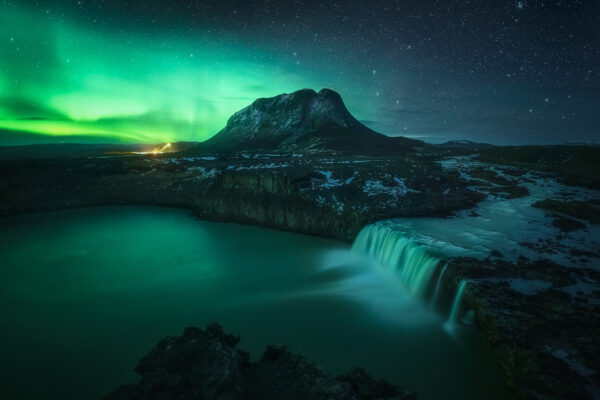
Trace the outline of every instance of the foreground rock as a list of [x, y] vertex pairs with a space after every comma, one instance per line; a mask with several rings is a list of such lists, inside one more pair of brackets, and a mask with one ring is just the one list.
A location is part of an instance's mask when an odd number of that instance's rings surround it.
[[290, 353], [284, 348], [268, 347], [260, 361], [251, 362], [247, 353], [235, 348], [240, 338], [233, 335], [225, 334], [219, 324], [211, 324], [204, 330], [196, 328], [187, 328], [181, 337], [169, 337], [160, 341], [157, 346], [141, 360], [135, 370], [142, 378], [139, 383], [121, 387], [103, 399], [107, 400], [174, 399], [233, 400], [237, 399], [254, 400], [277, 400], [281, 399], [300, 400], [387, 400], [409, 400], [417, 397], [383, 381], [376, 380], [360, 369], [355, 369], [346, 374], [334, 377], [304, 357]]

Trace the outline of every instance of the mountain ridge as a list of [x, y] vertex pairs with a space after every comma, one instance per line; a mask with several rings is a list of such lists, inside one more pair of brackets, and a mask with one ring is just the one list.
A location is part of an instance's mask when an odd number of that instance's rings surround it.
[[337, 151], [363, 153], [367, 152], [380, 152], [387, 153], [413, 150], [415, 146], [425, 145], [421, 141], [400, 137], [390, 137], [379, 133], [369, 128], [356, 119], [347, 109], [340, 95], [331, 89], [324, 88], [317, 92], [311, 89], [304, 89], [268, 98], [257, 99], [250, 105], [233, 114], [229, 119], [225, 127], [216, 135], [199, 145], [196, 150], [213, 151], [229, 151], [233, 152], [262, 150], [273, 151]]

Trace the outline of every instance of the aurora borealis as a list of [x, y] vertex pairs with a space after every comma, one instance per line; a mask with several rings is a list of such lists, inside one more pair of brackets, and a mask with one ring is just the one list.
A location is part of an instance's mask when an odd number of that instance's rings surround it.
[[45, 141], [132, 142], [203, 141], [218, 132], [232, 114], [256, 99], [305, 88], [331, 88], [341, 93], [351, 113], [371, 127], [388, 135], [404, 135], [435, 142], [459, 138], [497, 143], [559, 143], [567, 140], [597, 141], [600, 118], [595, 110], [600, 101], [600, 37], [597, 29], [599, 2], [506, 1], [500, 6], [481, 2], [356, 1], [335, 3], [248, 1], [242, 2], [82, 1], [0, 1], [0, 145]]
[[[50, 23], [45, 16], [28, 9], [13, 7], [2, 11], [0, 23], [4, 30], [12, 32], [10, 39], [2, 44], [2, 62], [9, 66], [0, 73], [1, 98], [0, 102], [1, 128], [54, 135], [87, 134], [94, 136], [109, 136], [120, 141], [147, 141], [203, 140], [218, 131], [232, 113], [245, 106], [258, 97], [273, 95], [286, 90], [293, 90], [304, 82], [297, 73], [282, 71], [278, 64], [246, 60], [240, 55], [244, 50], [237, 44], [225, 48], [209, 39], [196, 44], [176, 39], [145, 40], [141, 36], [98, 33], [92, 34], [82, 27], [70, 22]], [[257, 56], [267, 58], [267, 53]], [[315, 85], [323, 84], [315, 80]]]

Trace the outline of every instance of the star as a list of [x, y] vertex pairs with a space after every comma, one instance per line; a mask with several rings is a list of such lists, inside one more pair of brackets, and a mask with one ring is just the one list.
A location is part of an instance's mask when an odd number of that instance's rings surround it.
[[[62, 99], [47, 105], [61, 108], [56, 115], [106, 114], [106, 121], [122, 111], [111, 103], [123, 104], [135, 111], [152, 109], [158, 115], [173, 115], [173, 126], [170, 121], [164, 128], [179, 135], [179, 124], [197, 114], [194, 127], [181, 134], [181, 139], [204, 139], [217, 132], [231, 114], [242, 108], [244, 101], [278, 94], [302, 87], [328, 87], [343, 94], [344, 99], [361, 119], [377, 121], [382, 133], [401, 131], [407, 118], [411, 121], [409, 132], [419, 134], [443, 125], [446, 114], [448, 126], [466, 125], [468, 133], [449, 133], [448, 139], [459, 139], [463, 135], [491, 135], [502, 122], [493, 115], [523, 117], [502, 131], [505, 144], [527, 140], [517, 132], [541, 131], [544, 118], [567, 116], [562, 125], [579, 123], [574, 130], [587, 137], [596, 137], [600, 114], [591, 111], [600, 98], [599, 52], [591, 20], [594, 7], [581, 0], [510, 0], [501, 2], [390, 0], [386, 7], [368, 7], [364, 0], [350, 0], [313, 7], [301, 7], [299, 2], [280, 4], [271, 0], [236, 2], [235, 7], [227, 2], [95, 1], [75, 0], [71, 2], [24, 0], [0, 0], [11, 7], [0, 8], [0, 20], [5, 21], [4, 34], [5, 52], [0, 52], [0, 84], [16, 79], [44, 89], [40, 91], [15, 90], [20, 105], [43, 99]], [[163, 79], [185, 82], [192, 94], [215, 86], [200, 107], [192, 98], [188, 107], [175, 107], [172, 102], [155, 100], [172, 94]], [[564, 126], [544, 129], [549, 141], [560, 141]], [[23, 117], [0, 103], [0, 116]], [[145, 113], [139, 125], [157, 129]], [[126, 99], [121, 98], [118, 81], [130, 90]], [[469, 121], [481, 120], [481, 129], [471, 132]], [[64, 75], [62, 67], [79, 79], [57, 79]], [[217, 112], [188, 111], [192, 108], [204, 109], [204, 104]], [[75, 100], [84, 95], [94, 107]], [[152, 86], [153, 96], [146, 96], [146, 85]], [[576, 120], [570, 114], [581, 103]], [[17, 3], [32, 3], [27, 8]]]

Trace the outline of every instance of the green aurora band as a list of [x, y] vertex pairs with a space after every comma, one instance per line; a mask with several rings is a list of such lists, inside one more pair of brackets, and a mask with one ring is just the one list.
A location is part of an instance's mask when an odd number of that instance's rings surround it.
[[35, 142], [122, 142], [155, 143], [169, 141], [203, 141], [218, 132], [234, 112], [248, 105], [257, 98], [271, 96], [304, 88], [334, 87], [341, 92], [353, 112], [364, 118], [373, 118], [367, 113], [374, 105], [347, 91], [349, 77], [336, 71], [334, 66], [318, 67], [316, 63], [300, 63], [291, 55], [278, 55], [275, 49], [259, 49], [259, 43], [244, 43], [241, 39], [203, 35], [186, 38], [184, 34], [152, 35], [135, 32], [96, 30], [92, 27], [79, 25], [66, 17], [21, 7], [0, 5], [0, 144], [19, 144]]

